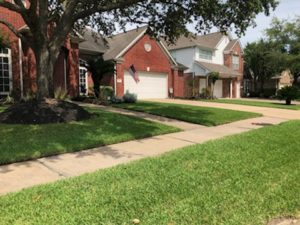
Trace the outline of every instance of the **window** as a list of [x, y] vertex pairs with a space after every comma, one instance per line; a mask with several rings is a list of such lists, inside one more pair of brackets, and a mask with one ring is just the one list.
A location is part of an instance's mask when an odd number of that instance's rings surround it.
[[88, 75], [86, 67], [80, 67], [79, 74], [79, 88], [80, 94], [86, 95], [88, 92]]
[[11, 84], [10, 79], [11, 75], [10, 70], [10, 50], [6, 48], [0, 48], [0, 95], [6, 95], [10, 93], [11, 89]]
[[203, 59], [212, 60], [212, 51], [200, 49], [198, 49], [199, 57], [199, 58]]
[[239, 56], [232, 56], [232, 68], [235, 70], [239, 70]]

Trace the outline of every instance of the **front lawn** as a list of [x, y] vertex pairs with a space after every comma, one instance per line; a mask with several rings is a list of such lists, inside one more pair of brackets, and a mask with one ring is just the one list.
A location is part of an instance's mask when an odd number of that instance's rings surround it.
[[300, 141], [299, 137], [300, 121], [284, 123], [278, 126], [271, 126], [239, 135], [186, 148], [155, 158], [150, 158], [75, 178], [61, 181], [52, 184], [35, 187], [18, 193], [8, 195], [0, 198], [0, 212], [1, 224], [5, 225], [18, 224], [106, 224], [132, 224], [132, 220], [136, 218], [146, 225], [192, 225], [213, 225], [217, 224], [230, 225], [263, 225], [271, 218], [275, 217], [299, 215], [300, 207], [300, 169]]
[[250, 106], [264, 107], [273, 108], [285, 109], [294, 110], [300, 110], [300, 105], [293, 104], [291, 105], [287, 105], [283, 102], [281, 103], [267, 102], [251, 100], [235, 99], [218, 99], [216, 100], [200, 100], [202, 101], [206, 101], [219, 103], [234, 104]]
[[178, 131], [179, 129], [133, 117], [126, 116], [98, 110], [94, 111], [97, 115], [89, 120], [77, 122], [59, 124], [39, 125], [10, 125], [0, 124], [0, 164], [4, 164], [38, 158], [45, 156], [77, 151], [105, 145], [153, 136]]
[[193, 123], [208, 126], [215, 126], [236, 121], [261, 116], [258, 114], [254, 113], [237, 111], [222, 109], [194, 106], [175, 104], [160, 103], [150, 102], [140, 102], [133, 104], [116, 104], [113, 106], [130, 110], [145, 112], [147, 113], [165, 117]]

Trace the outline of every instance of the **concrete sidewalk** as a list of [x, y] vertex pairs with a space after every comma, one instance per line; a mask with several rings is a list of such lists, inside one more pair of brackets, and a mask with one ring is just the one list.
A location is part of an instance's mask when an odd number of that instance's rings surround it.
[[189, 129], [181, 132], [153, 137], [140, 140], [136, 140], [79, 152], [64, 154], [52, 157], [48, 157], [21, 163], [12, 164], [0, 167], [0, 194], [5, 194], [11, 192], [18, 191], [24, 188], [30, 187], [35, 185], [42, 184], [95, 171], [147, 157], [160, 155], [166, 152], [174, 150], [179, 148], [220, 138], [230, 135], [238, 134], [262, 127], [269, 124], [278, 124], [285, 121], [285, 119], [270, 117], [260, 117], [214, 127], [200, 127], [193, 129]]
[[233, 104], [209, 102], [188, 100], [172, 99], [153, 99], [147, 101], [164, 103], [179, 104], [197, 106], [227, 109], [241, 111], [258, 113], [263, 115], [267, 117], [282, 118], [280, 119], [291, 120], [299, 120], [300, 118], [300, 110], [291, 110], [283, 109], [271, 108], [263, 107], [249, 106]]

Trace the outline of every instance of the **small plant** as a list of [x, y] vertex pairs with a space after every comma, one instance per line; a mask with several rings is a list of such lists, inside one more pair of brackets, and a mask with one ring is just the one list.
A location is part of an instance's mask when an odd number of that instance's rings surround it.
[[112, 87], [110, 86], [101, 86], [100, 89], [99, 98], [102, 102], [107, 103], [111, 102], [112, 99], [114, 95], [114, 91]]
[[123, 99], [124, 103], [136, 103], [137, 101], [137, 95], [135, 94], [129, 93], [129, 91], [126, 91], [125, 96], [124, 94]]
[[6, 95], [5, 101], [4, 99], [3, 104], [14, 104], [15, 101], [14, 98], [9, 95], [7, 97]]
[[286, 105], [291, 105], [292, 100], [295, 100], [299, 98], [300, 96], [300, 92], [299, 88], [298, 88], [294, 86], [286, 86], [279, 90], [278, 91], [277, 95], [278, 99], [287, 101], [286, 102]]
[[24, 102], [29, 102], [35, 100], [36, 100], [36, 93], [32, 92], [34, 91], [30, 91], [28, 92], [22, 97], [21, 101]]
[[68, 94], [66, 90], [60, 87], [58, 88], [54, 91], [54, 98], [60, 100], [66, 100], [66, 99], [68, 96]]

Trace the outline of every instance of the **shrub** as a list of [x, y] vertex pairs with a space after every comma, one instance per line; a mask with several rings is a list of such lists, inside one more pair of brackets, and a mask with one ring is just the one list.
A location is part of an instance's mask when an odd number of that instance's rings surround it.
[[35, 100], [36, 100], [37, 95], [36, 94], [36, 93], [32, 91], [29, 91], [22, 97], [21, 102], [29, 102]]
[[60, 100], [65, 100], [67, 98], [68, 94], [66, 90], [60, 87], [56, 89], [55, 88], [54, 94], [54, 98]]
[[278, 99], [287, 101], [286, 102], [286, 105], [290, 105], [292, 100], [294, 100], [300, 97], [300, 92], [299, 88], [298, 88], [294, 86], [286, 86], [279, 90], [278, 91], [277, 95]]
[[125, 103], [136, 103], [137, 99], [137, 95], [135, 94], [129, 93], [127, 90], [125, 94], [123, 97], [124, 104]]
[[276, 95], [276, 88], [268, 88], [270, 89], [265, 89], [263, 92], [263, 97], [266, 98], [270, 98]]
[[115, 104], [120, 104], [124, 102], [123, 98], [121, 97], [119, 97], [113, 96], [112, 100], [110, 101]]

